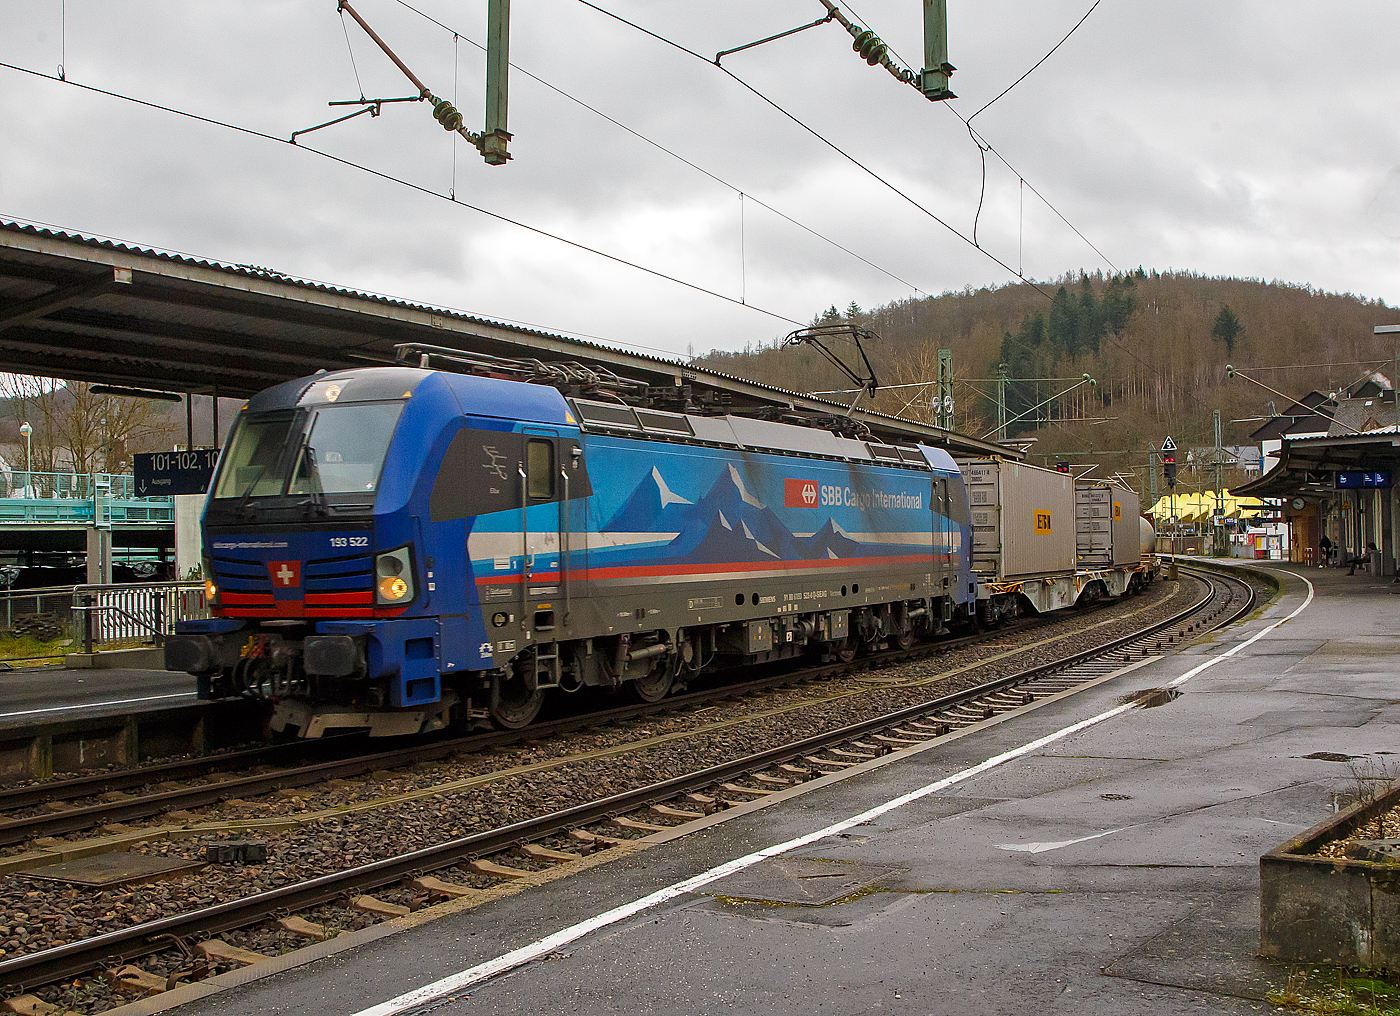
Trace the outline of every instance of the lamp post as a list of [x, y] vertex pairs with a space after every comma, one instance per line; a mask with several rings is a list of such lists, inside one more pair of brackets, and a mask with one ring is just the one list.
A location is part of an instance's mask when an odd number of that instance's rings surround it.
[[31, 487], [32, 482], [32, 452], [31, 437], [33, 430], [32, 426], [26, 421], [20, 426], [20, 433], [24, 436], [26, 443], [26, 479], [25, 488]]

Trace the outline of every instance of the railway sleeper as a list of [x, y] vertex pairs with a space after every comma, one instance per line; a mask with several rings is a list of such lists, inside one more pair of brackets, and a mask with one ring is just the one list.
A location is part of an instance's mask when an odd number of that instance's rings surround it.
[[481, 896], [481, 891], [477, 889], [457, 883], [448, 882], [432, 876], [425, 876], [414, 880], [411, 884], [413, 888], [427, 892], [432, 896], [450, 899], [470, 898]]
[[569, 832], [570, 836], [585, 843], [592, 844], [594, 848], [615, 846], [621, 844], [623, 840], [582, 829], [576, 829]]
[[474, 872], [508, 880], [522, 879], [534, 873], [529, 870], [507, 866], [485, 859], [476, 859], [469, 862], [467, 867]]
[[174, 987], [178, 981], [175, 974], [165, 978], [151, 973], [133, 964], [127, 964], [108, 971], [103, 975], [116, 990], [126, 994], [149, 996], [160, 994]]
[[246, 966], [265, 961], [271, 958], [266, 955], [233, 945], [221, 939], [211, 939], [196, 944], [196, 951], [208, 959], [214, 961], [235, 962]]
[[0, 1007], [3, 1011], [21, 1016], [72, 1016], [72, 1011], [51, 1004], [44, 1001], [37, 996], [29, 994], [24, 994], [0, 1001]]
[[552, 863], [565, 863], [581, 859], [582, 855], [576, 853], [556, 850], [536, 844], [525, 843], [517, 846], [516, 852], [521, 855], [536, 860]]
[[369, 895], [362, 895], [354, 898], [351, 902], [352, 909], [375, 916], [388, 919], [407, 915], [413, 911], [408, 907], [383, 901]]
[[721, 785], [721, 789], [733, 793], [761, 797], [775, 792], [774, 790], [763, 788], [743, 786], [733, 783], [725, 783]]
[[317, 941], [323, 941], [334, 937], [339, 933], [324, 925], [312, 922], [298, 916], [294, 915], [277, 920], [277, 924], [284, 930], [297, 935]]
[[672, 827], [649, 823], [623, 816], [617, 816], [607, 820], [607, 824], [626, 829], [640, 831], [648, 833], [669, 831]]
[[648, 812], [659, 818], [672, 818], [689, 821], [706, 817], [705, 813], [671, 807], [666, 805], [659, 804], [648, 807]]

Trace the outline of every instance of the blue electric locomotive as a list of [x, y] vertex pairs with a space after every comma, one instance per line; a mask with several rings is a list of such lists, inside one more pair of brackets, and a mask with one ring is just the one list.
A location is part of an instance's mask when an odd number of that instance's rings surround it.
[[707, 669], [812, 653], [845, 658], [864, 645], [909, 643], [975, 611], [968, 508], [958, 467], [941, 448], [880, 445], [812, 428], [738, 417], [665, 412], [599, 396], [568, 398], [553, 386], [398, 365], [323, 373], [274, 387], [250, 400], [235, 424], [212, 484], [203, 524], [206, 582], [213, 618], [183, 623], [166, 648], [167, 667], [198, 675], [200, 696], [252, 695], [275, 701], [272, 728], [314, 738], [332, 729], [361, 728], [374, 735], [412, 734], [487, 718], [502, 727], [521, 727], [536, 717], [546, 694], [625, 685], [646, 701], [659, 699]]

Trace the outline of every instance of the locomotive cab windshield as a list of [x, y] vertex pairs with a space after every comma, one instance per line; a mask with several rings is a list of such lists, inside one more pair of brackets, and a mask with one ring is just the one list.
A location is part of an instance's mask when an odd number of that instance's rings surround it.
[[246, 504], [254, 499], [295, 497], [303, 499], [342, 495], [372, 495], [376, 492], [388, 447], [404, 405], [402, 401], [318, 406], [314, 408], [244, 415], [238, 420], [213, 485], [213, 500]]

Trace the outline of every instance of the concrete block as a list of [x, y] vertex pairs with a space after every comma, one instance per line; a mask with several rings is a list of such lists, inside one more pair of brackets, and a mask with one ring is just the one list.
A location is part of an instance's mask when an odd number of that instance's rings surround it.
[[264, 864], [267, 860], [267, 848], [265, 840], [232, 840], [206, 845], [206, 861], [211, 864]]

